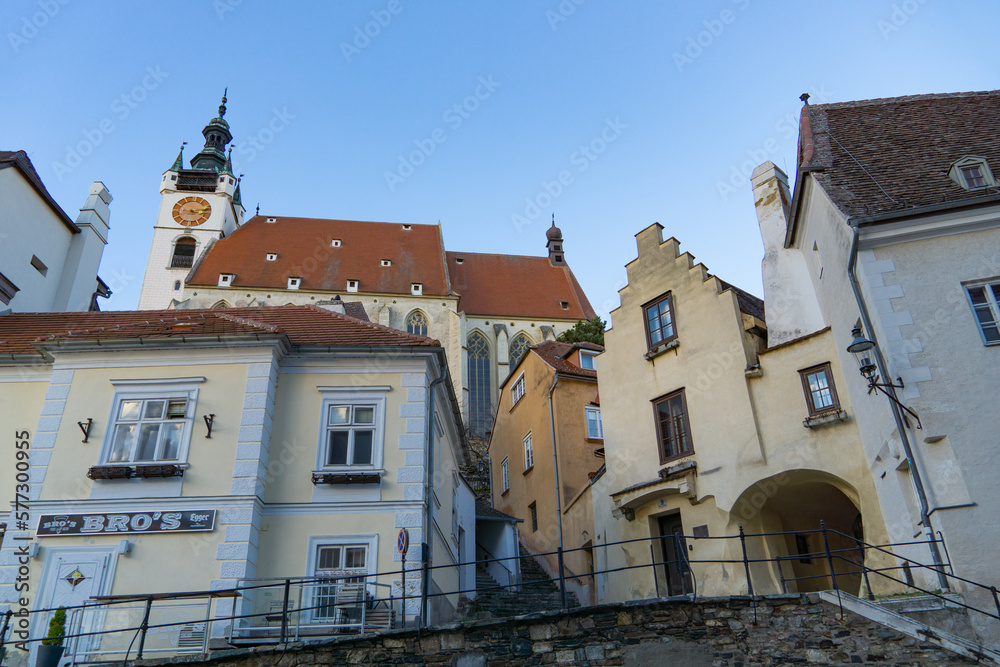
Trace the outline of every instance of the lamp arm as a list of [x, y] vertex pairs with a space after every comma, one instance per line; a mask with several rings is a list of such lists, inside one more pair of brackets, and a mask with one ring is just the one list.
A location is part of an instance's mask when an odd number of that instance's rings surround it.
[[880, 391], [902, 410], [916, 421], [917, 425], [917, 428], [922, 430], [922, 425], [918, 416], [913, 410], [902, 403], [896, 398], [894, 394], [887, 391], [885, 387], [902, 388], [902, 384], [898, 386], [893, 384], [885, 385], [874, 382], [870, 384], [869, 393], [873, 390]]

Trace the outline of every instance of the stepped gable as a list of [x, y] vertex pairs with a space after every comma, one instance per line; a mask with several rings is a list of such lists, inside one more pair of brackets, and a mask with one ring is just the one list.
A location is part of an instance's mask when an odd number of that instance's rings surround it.
[[88, 341], [172, 339], [193, 343], [218, 340], [221, 336], [284, 336], [293, 347], [441, 347], [435, 339], [408, 334], [391, 328], [332, 312], [311, 305], [293, 306], [242, 308], [219, 310], [204, 309], [145, 311], [117, 311], [78, 313], [16, 313], [0, 316], [0, 362], [26, 356], [41, 357], [41, 348], [48, 345], [56, 346], [71, 341]]
[[459, 309], [470, 315], [581, 320], [594, 318], [596, 314], [569, 267], [553, 265], [548, 257], [537, 257], [497, 254], [452, 252], [447, 253], [448, 267], [452, 288], [460, 296]]
[[838, 208], [846, 215], [868, 215], [926, 205], [971, 199], [995, 193], [995, 189], [966, 190], [947, 176], [951, 165], [964, 156], [986, 157], [995, 176], [1000, 176], [1000, 137], [995, 130], [1000, 123], [1000, 91], [987, 91], [909, 96], [827, 104], [807, 105], [802, 109], [799, 142], [799, 170], [812, 172]]
[[[407, 224], [256, 215], [227, 237], [216, 242], [205, 253], [185, 283], [194, 286], [217, 286], [220, 273], [236, 274], [231, 285], [239, 287], [269, 289], [286, 289], [289, 277], [302, 277], [300, 289], [306, 291], [345, 292], [348, 280], [359, 280], [359, 292], [410, 295], [412, 282], [422, 283], [424, 295], [444, 296], [450, 294], [440, 230], [436, 225]], [[277, 253], [277, 259], [272, 261], [266, 259], [266, 253]], [[381, 260], [391, 260], [391, 266], [382, 267]], [[332, 245], [335, 240], [340, 240], [339, 248]]]

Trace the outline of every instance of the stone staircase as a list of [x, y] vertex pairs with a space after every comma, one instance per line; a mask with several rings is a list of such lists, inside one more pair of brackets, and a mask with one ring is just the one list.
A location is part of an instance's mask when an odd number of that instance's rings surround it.
[[[476, 580], [477, 594], [474, 600], [463, 600], [459, 610], [459, 617], [481, 619], [510, 617], [534, 612], [558, 610], [561, 608], [561, 598], [558, 580], [551, 578], [533, 556], [521, 545], [520, 550], [520, 561], [522, 584], [519, 591], [511, 591], [500, 588], [498, 583], [489, 575], [484, 567], [476, 565]], [[567, 591], [567, 608], [579, 607], [579, 603], [575, 595]]]

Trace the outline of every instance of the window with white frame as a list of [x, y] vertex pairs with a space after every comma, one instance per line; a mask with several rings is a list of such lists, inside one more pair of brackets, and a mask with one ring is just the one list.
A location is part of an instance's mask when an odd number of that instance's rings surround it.
[[116, 388], [100, 462], [105, 465], [150, 464], [163, 463], [180, 464], [186, 461], [192, 431], [198, 392], [197, 387], [205, 378], [181, 378], [174, 380], [131, 380], [111, 381]]
[[370, 575], [375, 571], [378, 542], [378, 535], [340, 535], [336, 536], [314, 536], [309, 539], [308, 571], [318, 580], [317, 585], [311, 586], [312, 594], [310, 618], [313, 622], [334, 623], [355, 623], [360, 621], [357, 603], [359, 586], [364, 587]]
[[505, 493], [509, 490], [509, 469], [508, 458], [504, 458], [501, 464], [501, 472], [502, 492]]
[[232, 282], [236, 275], [234, 274], [221, 273], [223, 274], [219, 274], [218, 286], [231, 286]]
[[525, 390], [524, 372], [515, 381], [511, 387], [511, 395], [512, 399], [511, 403], [512, 407], [524, 396]]
[[590, 439], [603, 439], [603, 430], [600, 407], [592, 406], [587, 406], [585, 410], [587, 426], [587, 437]]
[[422, 291], [423, 287], [422, 283], [411, 283], [411, 295], [422, 295]]
[[580, 364], [581, 368], [586, 369], [595, 370], [595, 364], [594, 360], [597, 355], [597, 353], [580, 350]]
[[301, 284], [301, 277], [288, 277], [287, 288], [291, 290], [296, 290], [300, 288]]
[[322, 397], [322, 419], [318, 452], [317, 469], [329, 471], [353, 469], [374, 470], [380, 468], [382, 461], [382, 443], [383, 439], [385, 394], [390, 388], [386, 387], [369, 388], [319, 387]]
[[1000, 281], [996, 282], [965, 286], [974, 312], [983, 342], [987, 345], [995, 345], [1000, 344]]
[[347, 280], [346, 292], [357, 292], [359, 288], [359, 281], [355, 279]]
[[530, 432], [523, 439], [524, 452], [525, 472], [533, 467], [533, 450], [532, 435]]

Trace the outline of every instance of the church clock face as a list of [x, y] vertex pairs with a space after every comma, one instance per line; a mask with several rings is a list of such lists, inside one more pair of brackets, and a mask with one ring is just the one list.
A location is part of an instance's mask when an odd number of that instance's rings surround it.
[[211, 207], [208, 201], [200, 197], [196, 197], [192, 196], [183, 198], [176, 202], [173, 208], [172, 213], [174, 219], [178, 224], [191, 227], [200, 225], [206, 221], [209, 217], [211, 212]]

